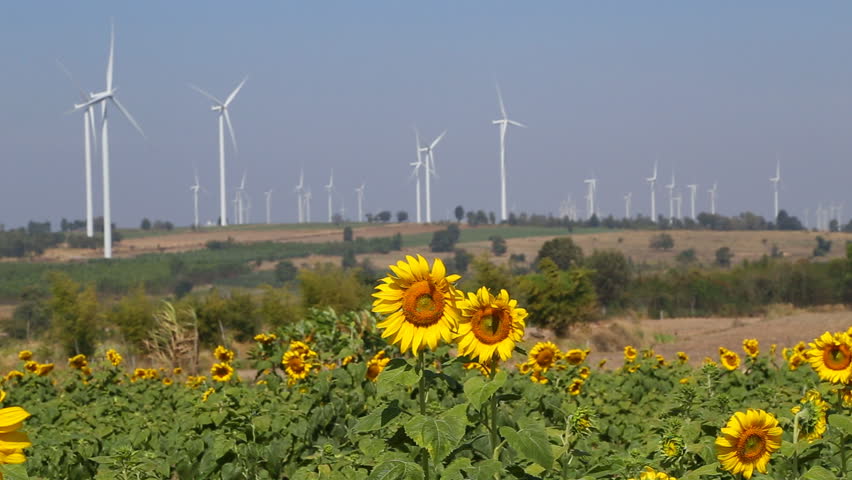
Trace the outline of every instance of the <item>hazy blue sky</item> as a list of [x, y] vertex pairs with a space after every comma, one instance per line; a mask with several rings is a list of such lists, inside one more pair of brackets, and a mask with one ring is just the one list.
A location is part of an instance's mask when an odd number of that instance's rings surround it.
[[[571, 194], [582, 210], [583, 180], [593, 173], [598, 177], [600, 210], [622, 215], [624, 193], [633, 191], [635, 209], [649, 213], [648, 177], [654, 160], [659, 160], [661, 181], [675, 168], [679, 184], [700, 183], [699, 209], [708, 210], [706, 188], [718, 179], [720, 213], [748, 211], [771, 215], [771, 177], [776, 157], [782, 161], [782, 207], [799, 216], [819, 202], [845, 202], [852, 213], [849, 183], [852, 167], [852, 2], [725, 2], [495, 2], [489, 1], [339, 2], [5, 2], [0, 11], [0, 222], [13, 227], [29, 220], [85, 217], [81, 115], [66, 113], [79, 97], [54, 60], [62, 59], [86, 90], [103, 90], [110, 18], [115, 18], [117, 95], [150, 137], [145, 142], [122, 118], [111, 117], [113, 219], [122, 227], [137, 226], [142, 216], [191, 223], [193, 163], [208, 194], [201, 196], [202, 219], [215, 219], [218, 212], [217, 126], [208, 101], [187, 87], [189, 81], [224, 97], [246, 73], [251, 76], [230, 110], [241, 150], [238, 158], [228, 151], [229, 197], [246, 169], [255, 221], [264, 217], [263, 191], [272, 187], [274, 221], [295, 221], [297, 199], [292, 192], [301, 164], [314, 194], [313, 219], [326, 218], [325, 184], [331, 167], [348, 217], [355, 215], [355, 188], [364, 180], [369, 211], [405, 209], [414, 217], [414, 184], [407, 181], [414, 156], [413, 124], [428, 138], [449, 129], [435, 153], [439, 177], [433, 184], [433, 216], [446, 217], [456, 205], [499, 211], [498, 131], [490, 122], [499, 114], [493, 83], [500, 81], [510, 116], [529, 125], [508, 134], [509, 205], [517, 210], [557, 213], [561, 201]], [[96, 214], [101, 214], [100, 156], [96, 158]], [[658, 187], [658, 211], [667, 211], [664, 189]]]

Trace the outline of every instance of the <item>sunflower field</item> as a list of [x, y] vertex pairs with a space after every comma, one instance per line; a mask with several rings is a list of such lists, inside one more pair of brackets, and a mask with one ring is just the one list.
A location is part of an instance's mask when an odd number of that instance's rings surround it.
[[409, 257], [393, 266], [374, 292], [373, 310], [336, 315], [332, 310], [254, 337], [254, 346], [243, 356], [221, 345], [213, 353], [215, 361], [200, 373], [179, 365], [128, 369], [120, 352], [111, 349], [92, 358], [76, 355], [60, 366], [41, 362], [29, 351], [19, 352], [20, 368], [4, 374], [0, 401], [0, 473], [3, 479], [396, 479], [696, 479], [761, 478], [823, 480], [852, 478], [852, 331], [826, 333], [795, 345], [765, 346], [752, 339], [719, 348], [719, 356], [691, 364], [687, 351], [672, 359], [628, 345], [618, 365], [588, 364], [588, 349], [562, 350], [552, 343], [523, 344], [527, 313], [507, 291], [460, 292], [455, 286], [460, 277], [448, 274], [440, 260]]

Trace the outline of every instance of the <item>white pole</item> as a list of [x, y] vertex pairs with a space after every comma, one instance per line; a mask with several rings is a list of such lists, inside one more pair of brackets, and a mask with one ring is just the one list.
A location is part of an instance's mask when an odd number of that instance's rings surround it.
[[199, 227], [199, 223], [198, 202], [198, 187], [194, 188], [193, 187], [194, 205], [194, 225], [197, 229]]
[[[422, 223], [421, 214], [421, 191], [420, 187], [421, 181], [420, 182], [419, 169], [416, 174], [416, 219], [418, 224]], [[417, 167], [418, 169], [421, 167]]]
[[103, 217], [104, 239], [104, 258], [112, 258], [112, 242], [111, 221], [110, 198], [109, 167], [109, 157], [108, 124], [107, 107], [104, 103], [102, 119], [102, 146], [103, 172], [103, 196], [104, 212]]
[[500, 125], [500, 170], [501, 192], [501, 220], [506, 222], [507, 218], [506, 180], [505, 155], [505, 135], [508, 124], [505, 117]]
[[93, 216], [92, 180], [91, 150], [90, 135], [91, 137], [90, 126], [90, 114], [92, 110], [90, 106], [84, 113], [83, 119], [84, 123], [84, 138], [85, 170], [86, 198], [87, 237], [94, 237]]
[[655, 199], [655, 182], [651, 181], [651, 218], [652, 222], [656, 222], [657, 220], [656, 216]]
[[426, 223], [431, 223], [431, 210], [430, 187], [431, 168], [432, 158], [432, 151], [430, 147], [426, 156], [425, 181], [425, 190], [426, 212]]
[[227, 226], [226, 190], [225, 184], [226, 180], [225, 165], [224, 138], [224, 118], [223, 111], [220, 109], [219, 120], [219, 152], [220, 186], [220, 226]]

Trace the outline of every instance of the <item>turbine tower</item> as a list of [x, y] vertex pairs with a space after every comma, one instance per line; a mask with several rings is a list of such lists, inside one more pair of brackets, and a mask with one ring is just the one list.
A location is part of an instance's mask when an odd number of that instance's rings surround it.
[[651, 219], [653, 223], [657, 221], [656, 215], [655, 194], [655, 183], [657, 179], [657, 161], [654, 162], [653, 175], [645, 179], [650, 184], [651, 199]]
[[434, 154], [434, 149], [446, 133], [445, 129], [431, 144], [419, 148], [418, 151], [425, 153], [425, 191], [426, 213], [426, 223], [431, 223], [431, 207], [430, 184], [430, 178], [433, 176], [437, 176], [435, 167]]
[[774, 221], [777, 221], [779, 210], [779, 194], [778, 185], [781, 179], [780, 172], [780, 160], [776, 164], [776, 173], [775, 177], [770, 178], [769, 181], [773, 184], [774, 198]]
[[716, 198], [717, 184], [715, 181], [712, 188], [707, 191], [710, 195], [711, 210], [711, 214], [714, 215], [716, 214]]
[[246, 223], [245, 210], [243, 200], [245, 195], [246, 173], [244, 171], [241, 181], [240, 185], [236, 192], [235, 198], [236, 210], [235, 217], [236, 215], [237, 224], [242, 224]]
[[114, 27], [111, 26], [109, 55], [106, 73], [106, 87], [104, 91], [89, 95], [89, 100], [83, 103], [75, 106], [75, 110], [87, 109], [99, 103], [102, 111], [101, 132], [101, 150], [103, 165], [102, 171], [103, 177], [103, 198], [104, 210], [103, 214], [104, 232], [104, 258], [112, 258], [112, 236], [110, 191], [108, 121], [108, 106], [110, 102], [119, 110], [141, 135], [145, 138], [144, 132], [138, 124], [115, 96], [116, 89], [113, 85], [114, 47]]
[[[84, 124], [84, 163], [86, 198], [86, 229], [88, 237], [94, 237], [93, 218], [92, 170], [91, 148], [92, 142], [97, 143], [95, 120], [94, 105], [92, 104], [84, 110], [83, 122]], [[91, 95], [85, 93], [76, 83], [70, 72], [62, 63], [57, 61], [58, 64], [78, 91], [82, 102], [87, 102], [91, 99]]]
[[218, 112], [219, 150], [220, 188], [220, 226], [227, 226], [226, 195], [225, 147], [224, 132], [224, 125], [226, 122], [230, 135], [235, 154], [237, 151], [237, 144], [233, 127], [228, 112], [228, 107], [246, 82], [247, 78], [246, 76], [228, 96], [224, 102], [212, 95], [194, 85], [189, 86], [215, 103], [211, 108], [212, 111]]
[[271, 224], [271, 208], [270, 204], [271, 196], [273, 189], [271, 189], [265, 192], [264, 192], [266, 203], [266, 222], [267, 224]]
[[194, 206], [194, 222], [193, 224], [196, 229], [200, 226], [199, 221], [198, 195], [199, 194], [200, 186], [198, 176], [196, 173], [195, 178], [195, 183], [189, 188], [193, 194]]
[[416, 220], [418, 224], [422, 223], [421, 212], [421, 203], [420, 180], [420, 169], [424, 164], [421, 155], [422, 147], [420, 143], [419, 133], [415, 127], [416, 143], [416, 150], [417, 158], [416, 162], [412, 162], [408, 164], [414, 168], [409, 178], [414, 177], [416, 184]]
[[309, 187], [304, 191], [304, 200], [305, 218], [307, 223], [310, 223], [311, 219], [310, 201], [312, 197], [312, 193]]
[[[359, 187], [355, 189], [357, 197], [358, 219], [357, 221], [359, 222], [363, 221], [363, 204], [365, 187], [366, 183], [364, 181]], [[418, 185], [419, 187], [419, 180]]]
[[298, 205], [298, 223], [305, 223], [304, 207], [303, 203], [304, 197], [305, 192], [303, 183], [304, 177], [303, 169], [300, 171], [299, 182], [294, 189], [294, 191], [297, 195]]
[[501, 118], [497, 120], [492, 121], [492, 124], [499, 126], [500, 144], [500, 170], [501, 192], [501, 221], [505, 221], [508, 219], [507, 212], [507, 204], [506, 185], [507, 181], [506, 174], [505, 154], [506, 134], [509, 125], [521, 127], [527, 127], [521, 123], [509, 119], [507, 115], [499, 85], [496, 87], [501, 114]]
[[588, 185], [588, 192], [586, 197], [587, 201], [587, 213], [589, 220], [595, 213], [595, 202], [596, 182], [596, 178], [590, 178], [583, 181]]
[[674, 212], [675, 195], [674, 197], [675, 180], [675, 176], [673, 171], [672, 176], [671, 184], [665, 186], [669, 191], [669, 208], [670, 206], [669, 216], [670, 220], [675, 218], [674, 216], [675, 210]]
[[689, 184], [687, 186], [690, 191], [691, 216], [692, 220], [696, 220], [695, 199], [697, 188], [697, 184]]
[[625, 203], [625, 218], [627, 219], [631, 218], [630, 216], [631, 206], [632, 196], [632, 192], [628, 192], [624, 197]]
[[678, 219], [682, 220], [683, 216], [682, 215], [682, 201], [683, 199], [682, 192], [679, 191], [677, 195], [674, 199], [676, 204], [676, 214]]
[[333, 203], [332, 205], [334, 188], [333, 181], [333, 170], [332, 168], [330, 176], [329, 184], [324, 186], [328, 193], [328, 222], [332, 224], [333, 216]]

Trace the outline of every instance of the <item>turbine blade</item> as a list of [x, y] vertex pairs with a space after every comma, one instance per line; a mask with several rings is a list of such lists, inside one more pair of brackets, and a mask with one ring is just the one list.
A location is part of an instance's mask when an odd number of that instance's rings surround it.
[[222, 113], [224, 116], [229, 132], [235, 152], [239, 151], [238, 150], [237, 143], [234, 131], [227, 109], [223, 108]]
[[189, 87], [208, 98], [209, 99], [215, 102], [216, 104], [221, 105], [224, 103], [216, 97], [200, 88], [192, 84], [188, 84]]
[[107, 91], [111, 91], [113, 82], [114, 56], [114, 24], [111, 24], [110, 41], [110, 46], [108, 64], [106, 74], [106, 87]]
[[56, 62], [58, 66], [65, 74], [68, 77], [75, 89], [77, 89], [80, 95], [82, 101], [85, 103], [88, 99], [87, 95], [84, 91], [75, 80], [71, 73], [61, 61], [57, 59]]
[[445, 135], [448, 132], [445, 130], [433, 141], [429, 148], [430, 148], [430, 150], [436, 146], [441, 140]]
[[527, 127], [525, 124], [515, 121], [511, 120], [507, 120], [509, 124], [524, 128], [528, 128]]
[[241, 89], [245, 83], [248, 77], [249, 76], [246, 76], [228, 97], [224, 103], [224, 106], [228, 106], [238, 93]]
[[91, 128], [90, 131], [94, 144], [96, 152], [99, 152], [100, 147], [97, 138], [98, 138], [97, 131], [95, 127], [95, 116], [94, 105], [89, 105], [88, 110], [87, 108], [88, 119]]
[[124, 107], [118, 100], [118, 99], [114, 97], [110, 97], [111, 100], [127, 119], [142, 136], [143, 138], [147, 139], [147, 137], [139, 125], [128, 111]]
[[501, 91], [499, 86], [500, 85], [495, 83], [499, 103], [502, 116], [503, 120], [507, 118], [507, 115], [502, 96]]

